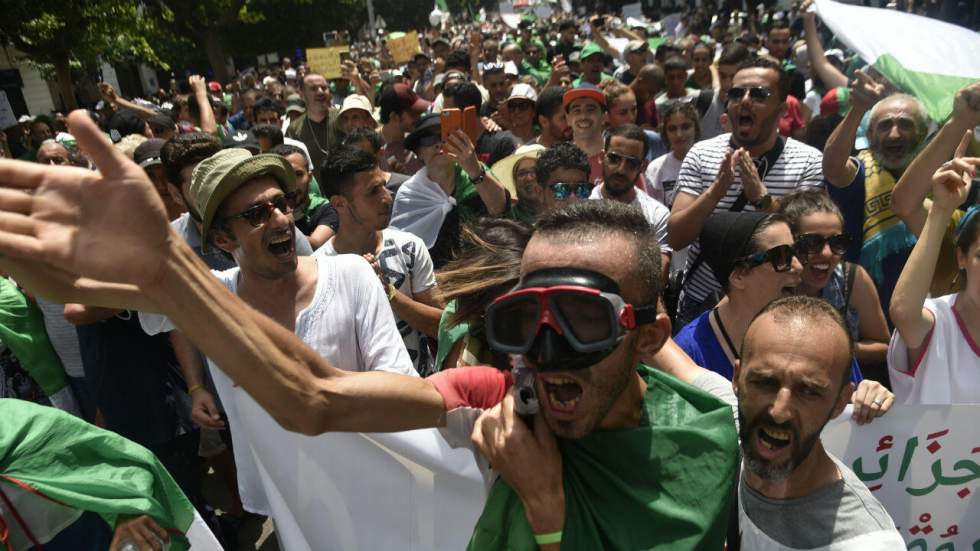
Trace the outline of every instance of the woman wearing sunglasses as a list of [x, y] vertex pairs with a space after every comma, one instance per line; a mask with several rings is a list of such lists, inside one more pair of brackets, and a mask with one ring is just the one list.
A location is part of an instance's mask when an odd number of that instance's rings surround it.
[[803, 266], [798, 293], [825, 299], [841, 312], [847, 321], [855, 343], [854, 355], [865, 373], [872, 372], [884, 378], [884, 365], [889, 337], [889, 331], [874, 283], [862, 266], [842, 261], [852, 237], [843, 233], [843, 215], [824, 190], [804, 190], [793, 193], [782, 200], [780, 211], [787, 219], [796, 239], [795, 244], [797, 255]]
[[967, 198], [972, 177], [976, 174], [976, 161], [957, 158], [940, 167], [932, 177], [933, 202], [918, 240], [897, 282], [890, 304], [891, 317], [896, 329], [888, 350], [888, 367], [896, 397], [900, 403], [925, 404], [980, 403], [980, 207], [975, 206], [963, 217], [956, 235], [956, 257], [963, 291], [936, 298], [927, 298], [947, 229], [958, 208]]
[[[700, 237], [702, 245], [702, 258], [715, 273], [726, 293], [714, 308], [704, 313], [680, 330], [674, 340], [694, 362], [731, 380], [735, 361], [739, 359], [744, 336], [751, 322], [764, 307], [774, 300], [794, 293], [801, 282], [803, 267], [798, 259], [789, 223], [783, 215], [757, 212], [723, 212], [712, 215], [707, 221]], [[856, 363], [852, 367], [851, 381], [858, 386], [852, 397], [855, 419], [860, 425], [868, 422], [890, 409], [894, 396], [878, 382], [863, 379]]]

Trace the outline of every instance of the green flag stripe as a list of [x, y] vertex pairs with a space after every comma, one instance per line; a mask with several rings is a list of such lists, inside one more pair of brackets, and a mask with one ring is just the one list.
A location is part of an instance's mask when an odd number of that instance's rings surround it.
[[925, 106], [928, 114], [934, 121], [941, 122], [945, 121], [952, 113], [954, 95], [957, 91], [965, 86], [973, 83], [975, 79], [963, 77], [913, 71], [907, 69], [893, 56], [889, 54], [883, 54], [874, 62], [873, 67], [884, 75], [899, 89], [916, 96]]

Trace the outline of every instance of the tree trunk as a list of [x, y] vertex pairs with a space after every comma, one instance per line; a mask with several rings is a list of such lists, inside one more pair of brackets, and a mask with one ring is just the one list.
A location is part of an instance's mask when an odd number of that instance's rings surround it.
[[74, 86], [72, 80], [69, 58], [67, 54], [54, 61], [55, 70], [62, 98], [63, 108], [67, 111], [71, 111], [78, 108], [74, 93]]
[[213, 70], [215, 79], [222, 83], [227, 83], [231, 81], [233, 75], [228, 74], [227, 67], [227, 55], [224, 47], [223, 42], [215, 29], [211, 28], [206, 31], [205, 40], [206, 53]]

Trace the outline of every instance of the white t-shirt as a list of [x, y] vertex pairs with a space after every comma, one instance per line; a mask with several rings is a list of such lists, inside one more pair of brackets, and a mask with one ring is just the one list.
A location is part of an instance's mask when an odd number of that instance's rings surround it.
[[[436, 284], [431, 257], [423, 241], [413, 234], [390, 227], [382, 230], [382, 245], [376, 256], [387, 279], [391, 283], [402, 293], [413, 299], [419, 294], [433, 288]], [[410, 358], [419, 374], [424, 377], [432, 373], [434, 359], [430, 354], [422, 333], [411, 327], [395, 314], [397, 325]], [[334, 239], [330, 238], [313, 256], [334, 256], [338, 254], [333, 246]]]
[[[340, 255], [335, 257], [317, 256], [318, 278], [314, 296], [309, 305], [296, 317], [295, 334], [305, 343], [336, 367], [350, 371], [382, 370], [417, 376], [397, 330], [386, 296], [369, 264], [362, 258], [355, 255]], [[304, 437], [281, 428], [242, 387], [238, 386], [208, 358], [208, 363], [215, 386], [226, 412], [235, 445], [234, 452], [242, 503], [246, 510], [263, 515], [273, 514], [262, 479], [278, 469], [275, 465], [262, 465], [262, 457], [252, 451], [249, 441], [253, 438], [282, 440], [282, 445], [296, 446]], [[144, 331], [151, 335], [174, 330], [175, 326], [164, 315], [140, 313], [140, 321]], [[211, 272], [232, 292], [237, 294], [239, 267]], [[252, 433], [241, 421], [244, 415], [265, 420], [263, 431]]]
[[888, 350], [887, 363], [896, 403], [913, 404], [937, 404], [980, 403], [980, 344], [972, 341], [964, 323], [953, 307], [959, 294], [953, 294], [925, 301], [924, 307], [934, 314], [935, 321], [932, 331], [926, 340], [919, 358], [910, 366], [908, 348], [899, 331], [894, 331]]
[[673, 204], [675, 185], [682, 162], [671, 151], [650, 162], [646, 171], [646, 192], [651, 197], [669, 208]]
[[[667, 228], [670, 211], [667, 207], [641, 190], [636, 189], [634, 199], [630, 204], [640, 209], [649, 223], [655, 228], [657, 239], [661, 247], [662, 252], [670, 254], [672, 250], [667, 242]], [[598, 184], [592, 191], [590, 198], [597, 200], [606, 199], [602, 194], [603, 184]]]

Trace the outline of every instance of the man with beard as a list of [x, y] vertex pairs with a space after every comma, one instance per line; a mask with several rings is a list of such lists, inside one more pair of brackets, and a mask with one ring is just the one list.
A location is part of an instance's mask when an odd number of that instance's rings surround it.
[[687, 154], [680, 169], [668, 233], [670, 246], [676, 250], [691, 244], [677, 324], [683, 326], [716, 303], [721, 291], [720, 283], [699, 258], [700, 248], [697, 238], [708, 218], [715, 212], [750, 210], [775, 211], [778, 198], [804, 187], [822, 187], [821, 152], [793, 139], [779, 137], [778, 120], [785, 111], [788, 83], [786, 74], [777, 62], [764, 58], [756, 58], [740, 65], [728, 93], [727, 112], [733, 131], [695, 144]]
[[738, 397], [740, 439], [744, 463], [738, 489], [739, 531], [742, 549], [797, 550], [809, 549], [872, 550], [905, 549], [905, 545], [888, 513], [856, 475], [846, 465], [823, 449], [819, 434], [829, 420], [841, 414], [854, 390], [849, 379], [852, 341], [845, 321], [836, 309], [819, 298], [796, 296], [777, 300], [765, 308], [749, 326], [742, 348], [742, 357], [735, 367], [734, 389]]
[[[474, 549], [522, 548], [633, 549], [720, 549], [734, 480], [736, 438], [729, 405], [641, 364], [639, 359], [656, 354], [670, 334], [669, 319], [656, 308], [661, 288], [659, 248], [650, 226], [637, 210], [614, 202], [585, 201], [544, 215], [523, 254], [520, 288], [499, 299], [487, 317], [488, 341], [498, 350], [523, 355], [536, 380], [519, 386], [536, 389], [541, 409], [526, 425], [517, 416], [513, 373], [478, 367], [453, 369], [426, 379], [385, 372], [349, 373], [332, 366], [355, 367], [358, 359], [312, 350], [291, 333], [297, 308], [309, 304], [309, 295], [285, 303], [245, 288], [244, 274], [226, 273], [225, 284], [209, 276], [182, 241], [168, 237], [162, 205], [141, 170], [109, 147], [83, 112], [71, 115], [73, 133], [99, 166], [99, 173], [0, 160], [5, 212], [21, 222], [0, 232], [3, 267], [29, 286], [59, 300], [71, 299], [160, 311], [171, 318], [258, 404], [284, 428], [310, 434], [331, 431], [385, 431], [442, 426], [452, 441], [472, 444], [502, 478], [495, 481], [471, 542]], [[246, 248], [262, 257], [255, 265], [286, 268], [281, 249], [265, 247], [289, 220], [279, 208], [285, 198], [277, 183], [265, 177], [220, 211], [232, 228], [214, 241], [238, 252], [244, 273]], [[353, 315], [382, 320], [385, 312], [368, 309], [384, 296], [376, 284]], [[336, 278], [337, 283], [359, 285], [355, 279], [374, 280], [362, 258], [346, 257], [359, 273]], [[99, 255], [68, 255], [72, 246], [84, 247], [113, 238], [116, 246]], [[269, 221], [274, 214], [276, 228], [249, 229], [245, 211]], [[527, 306], [543, 324], [515, 324]], [[359, 334], [360, 341], [390, 351], [373, 336]], [[336, 316], [320, 315], [321, 325], [337, 326]], [[312, 287], [284, 273], [294, 289]], [[13, 186], [35, 190], [27, 202]], [[142, 263], [131, 263], [132, 251], [142, 251]], [[290, 442], [302, 446], [303, 438], [292, 434]], [[577, 307], [567, 310], [558, 307], [570, 301]], [[118, 191], [106, 197], [106, 186]]]
[[[884, 85], [876, 82], [868, 75], [859, 71], [850, 93], [851, 108], [826, 142], [823, 169], [828, 182], [844, 189], [832, 190], [832, 195], [844, 207], [845, 227], [850, 233], [864, 235], [855, 247], [860, 246], [860, 263], [868, 272], [877, 287], [883, 311], [888, 314], [892, 291], [917, 239], [891, 208], [892, 192], [897, 182], [916, 155], [928, 132], [928, 120], [921, 102], [909, 95], [897, 94], [881, 99], [885, 93]], [[867, 132], [869, 147], [850, 157], [861, 120], [869, 109], [871, 113]], [[947, 274], [937, 273], [937, 279], [943, 279]]]
[[536, 102], [535, 117], [537, 123], [541, 130], [540, 134], [534, 142], [548, 148], [560, 142], [567, 141], [572, 138], [572, 133], [567, 119], [567, 115], [562, 105], [562, 99], [566, 89], [559, 86], [549, 86], [540, 93]]
[[375, 270], [385, 290], [409, 356], [420, 375], [427, 376], [433, 372], [433, 359], [429, 353], [426, 337], [436, 339], [443, 305], [437, 292], [432, 260], [423, 241], [415, 235], [389, 227], [393, 199], [387, 188], [384, 173], [378, 168], [375, 155], [359, 149], [344, 146], [336, 151], [321, 170], [324, 177], [324, 192], [339, 217], [338, 231], [318, 250], [317, 255], [355, 254], [365, 257]]
[[303, 78], [300, 88], [300, 92], [306, 107], [306, 112], [290, 124], [286, 132], [286, 136], [303, 142], [307, 147], [314, 167], [320, 167], [328, 155], [329, 149], [335, 145], [335, 134], [332, 130], [331, 111], [331, 92], [327, 80], [320, 74], [310, 73]]
[[606, 133], [603, 161], [603, 183], [594, 188], [590, 198], [612, 200], [633, 206], [641, 210], [648, 223], [653, 227], [663, 255], [663, 266], [669, 264], [669, 256], [672, 250], [667, 243], [667, 230], [670, 213], [669, 209], [636, 187], [636, 183], [647, 167], [646, 155], [647, 145], [646, 136], [643, 130], [634, 124], [624, 124], [609, 129]]

